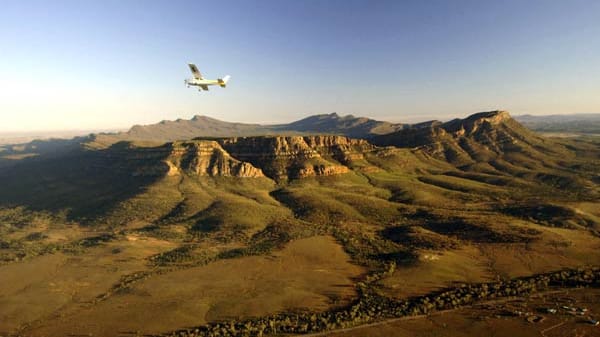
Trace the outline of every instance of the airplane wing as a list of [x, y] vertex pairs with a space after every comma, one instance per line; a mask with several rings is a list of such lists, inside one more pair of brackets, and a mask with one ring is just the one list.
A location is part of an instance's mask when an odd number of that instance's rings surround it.
[[207, 85], [202, 85], [200, 86], [204, 91], [208, 91], [209, 90]]
[[188, 63], [189, 67], [195, 79], [197, 79], [202, 80], [203, 78], [199, 70], [198, 69], [195, 64]]

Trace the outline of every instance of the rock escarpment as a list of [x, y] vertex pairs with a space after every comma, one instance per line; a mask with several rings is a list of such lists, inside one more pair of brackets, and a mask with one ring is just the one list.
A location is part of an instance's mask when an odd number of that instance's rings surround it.
[[379, 149], [366, 141], [340, 136], [262, 136], [213, 139], [197, 139], [189, 141], [167, 143], [157, 147], [137, 147], [129, 143], [119, 143], [102, 152], [124, 170], [131, 170], [134, 176], [152, 176], [165, 175], [170, 176], [182, 174], [215, 177], [219, 176], [228, 177], [253, 178], [266, 176], [278, 181], [283, 181], [313, 176], [321, 176], [347, 173], [353, 163], [364, 160], [364, 155]]
[[179, 170], [194, 174], [201, 176], [209, 176], [213, 177], [217, 176], [250, 178], [259, 177], [264, 177], [262, 171], [249, 163], [238, 160], [234, 158], [221, 147], [216, 141], [201, 140], [196, 141], [177, 143], [171, 143], [172, 150], [166, 161], [169, 168], [168, 174], [177, 174]]
[[247, 178], [264, 177], [262, 171], [251, 164], [232, 157], [215, 141], [207, 140], [197, 140], [193, 141], [174, 142], [155, 147], [136, 146], [128, 142], [118, 143], [105, 150], [98, 151], [107, 169], [130, 172], [132, 176], [171, 176], [183, 174], [214, 177], [218, 176]]
[[301, 178], [311, 176], [341, 174], [349, 171], [348, 165], [353, 161], [361, 160], [366, 152], [373, 151], [377, 148], [364, 140], [352, 139], [342, 136], [291, 136], [287, 137], [275, 136], [267, 136], [263, 137], [243, 137], [219, 139], [218, 142], [235, 158], [252, 163], [255, 167], [260, 167], [266, 175], [278, 181]]

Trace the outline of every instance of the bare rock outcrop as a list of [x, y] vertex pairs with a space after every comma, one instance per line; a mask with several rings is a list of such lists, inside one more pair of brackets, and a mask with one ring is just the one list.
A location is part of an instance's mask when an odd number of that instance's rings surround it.
[[133, 176], [174, 176], [182, 174], [215, 177], [219, 176], [247, 178], [268, 177], [278, 181], [284, 181], [314, 176], [324, 176], [348, 173], [354, 163], [365, 160], [364, 155], [381, 149], [364, 140], [354, 139], [343, 136], [315, 135], [313, 136], [272, 136], [207, 139], [198, 139], [168, 143], [163, 145], [150, 147], [138, 146], [129, 142], [118, 143], [103, 151], [110, 161], [118, 164], [124, 170], [131, 170]]
[[169, 167], [176, 167], [189, 173], [196, 174], [200, 176], [209, 176], [213, 177], [218, 176], [247, 178], [264, 177], [262, 171], [251, 164], [234, 158], [221, 147], [216, 141], [202, 140], [178, 143], [172, 143], [172, 150], [167, 160]]
[[247, 178], [264, 177], [262, 171], [251, 164], [232, 157], [216, 141], [206, 140], [193, 140], [195, 141], [174, 142], [152, 147], [136, 146], [128, 142], [118, 143], [105, 150], [101, 150], [102, 157], [106, 159], [102, 163], [111, 163], [107, 169], [131, 172], [131, 176], [175, 176], [184, 173], [193, 175], [214, 177], [218, 176]]
[[225, 150], [237, 159], [249, 162], [255, 166], [261, 168], [266, 175], [278, 181], [313, 176], [341, 174], [349, 172], [347, 165], [353, 160], [361, 160], [366, 152], [372, 151], [376, 148], [365, 140], [353, 139], [342, 136], [317, 135], [313, 136], [275, 136], [226, 138], [217, 140]]

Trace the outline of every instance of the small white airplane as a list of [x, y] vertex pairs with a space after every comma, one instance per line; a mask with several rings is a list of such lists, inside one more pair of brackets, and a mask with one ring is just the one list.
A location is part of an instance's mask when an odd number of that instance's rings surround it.
[[218, 85], [225, 88], [227, 83], [231, 76], [228, 75], [222, 78], [216, 80], [212, 80], [204, 79], [195, 64], [189, 63], [188, 65], [192, 73], [193, 77], [189, 79], [183, 80], [189, 89], [190, 86], [197, 86], [199, 91], [209, 91], [208, 86], [213, 85]]

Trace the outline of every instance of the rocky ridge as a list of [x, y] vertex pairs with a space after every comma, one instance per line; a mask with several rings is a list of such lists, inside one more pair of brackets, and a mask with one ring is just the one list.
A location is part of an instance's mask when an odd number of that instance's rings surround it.
[[171, 143], [171, 152], [168, 157], [164, 162], [169, 166], [168, 175], [174, 175], [179, 174], [181, 170], [201, 176], [222, 176], [251, 178], [260, 177], [264, 177], [262, 170], [253, 166], [252, 164], [234, 158], [215, 141], [203, 140], [199, 141]]
[[362, 159], [365, 153], [377, 149], [365, 140], [353, 139], [343, 136], [290, 136], [284, 137], [268, 136], [266, 137], [244, 137], [221, 139], [219, 141], [225, 149], [235, 157], [262, 168], [266, 175], [276, 180], [292, 179], [318, 175], [328, 175], [345, 173], [349, 171], [348, 165], [353, 161]]
[[551, 141], [538, 136], [518, 123], [505, 111], [480, 112], [463, 119], [455, 119], [444, 123], [434, 122], [418, 127], [412, 127], [389, 134], [375, 137], [371, 141], [377, 145], [417, 148], [425, 151], [437, 158], [447, 161], [458, 166], [493, 160], [507, 153], [513, 154], [518, 153], [536, 157], [547, 154], [556, 154], [552, 148], [557, 148]]
[[245, 137], [210, 139], [198, 139], [180, 142], [172, 142], [156, 147], [139, 147], [127, 142], [118, 143], [105, 150], [100, 151], [104, 157], [111, 158], [113, 162], [121, 162], [122, 169], [133, 169], [133, 175], [145, 175], [152, 176], [163, 175], [172, 176], [182, 174], [213, 177], [217, 176], [247, 178], [268, 177], [278, 181], [316, 176], [341, 174], [349, 172], [349, 165], [355, 161], [363, 160], [365, 153], [376, 151], [377, 147], [370, 144], [365, 140], [353, 139], [342, 136], [265, 136], [261, 137]]

